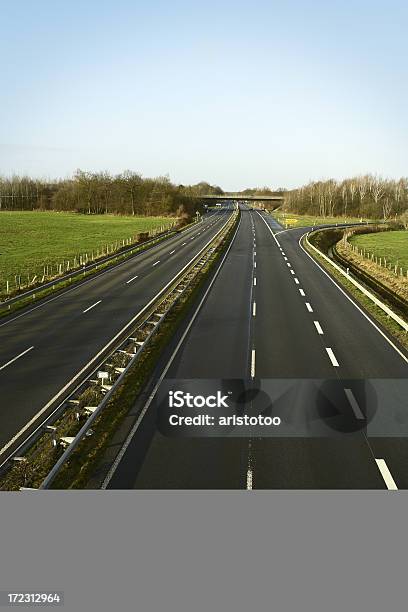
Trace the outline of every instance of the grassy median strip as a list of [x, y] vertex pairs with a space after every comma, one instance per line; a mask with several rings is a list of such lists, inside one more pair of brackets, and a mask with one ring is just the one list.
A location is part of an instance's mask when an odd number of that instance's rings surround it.
[[[156, 334], [152, 336], [141, 355], [131, 367], [101, 413], [94, 422], [90, 434], [84, 437], [69, 459], [63, 466], [53, 483], [52, 488], [59, 489], [83, 489], [103, 457], [116, 431], [134, 406], [135, 402], [152, 374], [159, 358], [188, 313], [197, 296], [213, 271], [215, 266], [227, 247], [238, 222], [238, 218], [233, 224], [200, 270], [163, 320]], [[0, 490], [18, 490], [22, 487], [38, 488], [64, 451], [61, 446], [53, 444], [52, 437], [48, 432], [31, 447], [22, 460], [17, 462], [0, 481]], [[57, 421], [53, 424], [58, 430], [58, 437], [74, 437], [84, 424], [84, 418], [78, 414], [78, 406], [74, 406]], [[88, 406], [97, 405], [101, 400], [98, 389], [90, 387], [80, 397], [80, 406]]]

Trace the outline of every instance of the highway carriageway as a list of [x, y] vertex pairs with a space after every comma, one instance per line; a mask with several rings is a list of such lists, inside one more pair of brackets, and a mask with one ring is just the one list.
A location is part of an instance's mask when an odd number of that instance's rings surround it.
[[230, 217], [233, 207], [229, 207], [204, 216], [203, 221], [187, 229], [84, 282], [60, 294], [2, 320], [0, 324], [0, 465], [24, 439], [64, 397], [63, 390], [80, 380], [88, 365], [104, 348], [144, 307], [150, 303], [217, 233]]
[[[406, 379], [408, 374], [408, 358], [406, 352], [358, 306], [301, 246], [300, 239], [307, 227], [286, 231], [267, 214], [247, 210], [242, 206], [241, 220], [234, 239], [210, 290], [186, 323], [184, 334], [176, 339], [163, 368], [167, 379], [216, 379], [255, 378], [332, 379], [340, 381], [383, 378]], [[142, 420], [134, 427], [103, 484], [103, 488], [176, 489], [382, 489], [408, 488], [408, 440], [404, 438], [368, 438], [362, 429], [351, 436], [319, 438], [172, 438], [161, 435], [156, 428], [154, 410], [146, 409]], [[344, 395], [358, 418], [359, 406], [345, 382]]]

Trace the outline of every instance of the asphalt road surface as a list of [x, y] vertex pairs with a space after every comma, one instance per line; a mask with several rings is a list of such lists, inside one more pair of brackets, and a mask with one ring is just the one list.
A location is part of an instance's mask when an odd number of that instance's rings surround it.
[[[148, 414], [130, 443], [109, 483], [109, 488], [170, 489], [278, 489], [304, 488], [363, 489], [408, 488], [408, 439], [398, 434], [400, 425], [406, 429], [408, 408], [407, 397], [408, 360], [406, 352], [399, 346], [359, 308], [345, 294], [298, 244], [305, 227], [285, 232], [269, 215], [242, 209], [241, 222], [229, 252], [213, 285], [169, 367], [166, 377], [170, 379], [318, 379], [340, 387], [354, 417], [358, 420], [361, 407], [359, 392], [367, 379], [385, 381], [376, 406], [376, 416], [387, 435], [369, 435], [370, 428], [355, 429], [351, 435], [283, 437], [172, 438], [164, 436], [156, 430], [154, 416]], [[141, 438], [148, 451], [140, 456]]]
[[173, 279], [223, 226], [231, 214], [231, 210], [224, 209], [207, 214], [202, 222], [109, 270], [42, 303], [15, 314], [0, 323], [0, 464], [4, 461], [13, 445], [17, 444], [26, 436], [26, 427], [33, 427], [37, 416], [44, 409], [41, 419], [55, 402], [55, 397], [123, 327]]

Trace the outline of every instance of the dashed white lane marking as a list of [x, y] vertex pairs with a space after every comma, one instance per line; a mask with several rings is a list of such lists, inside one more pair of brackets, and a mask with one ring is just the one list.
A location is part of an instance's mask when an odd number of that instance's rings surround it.
[[32, 346], [30, 347], [18, 355], [1, 366], [0, 367], [0, 371], [4, 369], [11, 364], [33, 349], [34, 349], [34, 346]]
[[305, 293], [303, 289], [301, 288], [299, 288], [300, 295], [303, 297], [305, 297]]
[[306, 307], [309, 312], [313, 312], [313, 308], [311, 307], [310, 303], [306, 302]]
[[83, 313], [85, 313], [92, 309], [96, 306], [101, 303], [102, 300], [100, 300], [98, 301], [83, 311]]
[[326, 347], [326, 351], [330, 359], [333, 366], [335, 367], [339, 367], [339, 364], [335, 356], [333, 351], [330, 347]]
[[319, 322], [320, 321], [314, 321], [314, 324], [318, 333], [318, 334], [323, 335], [323, 331]]
[[126, 280], [126, 284], [130, 284], [132, 282], [139, 277], [137, 275], [133, 277], [127, 281]]
[[354, 412], [357, 419], [364, 420], [364, 415], [361, 410], [355, 397], [351, 389], [344, 389], [345, 393], [346, 396]]
[[258, 267], [257, 266], [257, 264], [255, 261], [254, 263], [254, 268]]
[[285, 253], [282, 249], [282, 253], [285, 257]]
[[174, 250], [169, 253], [170, 255], [175, 253], [175, 250]]
[[291, 264], [288, 262], [287, 261], [287, 265], [290, 269], [291, 268]]
[[284, 260], [287, 261], [288, 261], [288, 259], [285, 255]]
[[248, 468], [247, 473], [247, 479], [246, 486], [247, 490], [252, 490], [253, 486], [253, 474], [252, 469]]
[[299, 280], [296, 278], [294, 278], [294, 282], [297, 284], [299, 284]]
[[153, 264], [152, 263], [152, 267], [153, 267], [159, 264], [160, 262], [160, 260], [159, 260]]
[[256, 251], [254, 251], [254, 256], [256, 256]]
[[251, 377], [253, 378], [255, 377], [256, 363], [256, 353], [254, 349], [253, 349], [251, 353]]
[[256, 315], [256, 303], [255, 300], [253, 303], [252, 314], [254, 318]]
[[291, 269], [290, 271], [292, 275], [295, 275], [295, 271]]
[[185, 246], [186, 245], [186, 241], [184, 244], [183, 242], [181, 246]]
[[256, 278], [257, 277], [254, 277], [253, 282], [253, 283], [255, 287], [257, 283]]
[[398, 490], [398, 488], [394, 480], [384, 459], [375, 459], [377, 465], [386, 485], [388, 490]]

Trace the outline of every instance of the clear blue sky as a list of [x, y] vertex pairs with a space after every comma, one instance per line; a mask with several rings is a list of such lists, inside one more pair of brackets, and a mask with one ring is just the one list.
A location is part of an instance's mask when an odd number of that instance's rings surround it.
[[150, 177], [168, 173], [173, 181], [184, 184], [206, 180], [228, 189], [267, 185], [292, 187], [316, 179], [371, 172], [394, 177], [408, 175], [408, 4], [406, 0], [308, 1], [236, 1], [38, 0], [0, 0], [1, 17], [0, 174], [23, 173], [44, 177], [68, 176], [77, 168], [118, 172], [128, 167]]

